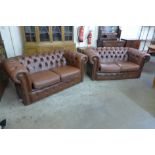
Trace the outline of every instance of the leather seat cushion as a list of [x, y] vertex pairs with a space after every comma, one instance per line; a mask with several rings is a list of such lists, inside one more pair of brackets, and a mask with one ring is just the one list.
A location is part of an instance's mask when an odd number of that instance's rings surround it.
[[120, 66], [120, 70], [123, 71], [135, 71], [139, 70], [140, 66], [134, 63], [127, 61], [125, 62], [118, 62], [116, 63]]
[[46, 87], [56, 83], [60, 82], [60, 76], [55, 73], [51, 71], [41, 71], [39, 72], [33, 73], [30, 75], [32, 80], [33, 86], [34, 88], [38, 89]]
[[100, 71], [103, 72], [111, 72], [109, 73], [114, 72], [120, 72], [120, 68], [117, 64], [113, 63], [102, 63], [100, 67]]
[[75, 77], [79, 77], [80, 75], [80, 69], [77, 68], [72, 66], [66, 65], [66, 66], [54, 68], [52, 71], [58, 74], [59, 75], [60, 75], [62, 81], [64, 81], [75, 78]]

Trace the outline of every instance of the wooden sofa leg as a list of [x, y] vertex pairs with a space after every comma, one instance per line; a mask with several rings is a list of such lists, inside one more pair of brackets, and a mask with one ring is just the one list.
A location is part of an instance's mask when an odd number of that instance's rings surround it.
[[155, 79], [154, 77], [153, 84], [153, 88], [155, 88]]
[[22, 98], [21, 88], [19, 84], [15, 84], [16, 92], [19, 99], [23, 99]]

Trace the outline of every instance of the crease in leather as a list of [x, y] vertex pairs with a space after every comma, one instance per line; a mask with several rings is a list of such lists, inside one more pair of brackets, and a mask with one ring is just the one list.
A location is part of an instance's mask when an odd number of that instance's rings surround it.
[[80, 69], [77, 68], [72, 66], [66, 65], [67, 66], [59, 67], [51, 70], [54, 72], [59, 75], [60, 75], [61, 80], [64, 81], [65, 79], [65, 82], [68, 78], [68, 80], [79, 76], [80, 74]]
[[34, 88], [38, 89], [43, 88], [50, 85], [60, 82], [60, 76], [55, 73], [51, 71], [39, 71], [41, 72], [33, 73], [30, 75], [32, 80], [32, 85], [33, 83]]
[[140, 66], [132, 62], [126, 61], [128, 62], [117, 62], [117, 65], [121, 66], [120, 67], [120, 71], [136, 71], [140, 69]]

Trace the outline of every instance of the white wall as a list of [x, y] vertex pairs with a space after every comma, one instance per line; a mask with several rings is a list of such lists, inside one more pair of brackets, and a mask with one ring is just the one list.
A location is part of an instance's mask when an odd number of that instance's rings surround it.
[[21, 55], [23, 51], [23, 43], [20, 30], [20, 27], [16, 26], [2, 26], [1, 25], [0, 30], [4, 44], [6, 52], [8, 58], [11, 57], [18, 56], [16, 55]]
[[121, 34], [121, 38], [124, 39], [139, 39], [140, 29], [141, 31], [141, 26], [129, 26], [125, 25], [127, 26], [120, 26], [121, 30], [122, 30]]
[[20, 27], [16, 26], [11, 26], [10, 29], [12, 38], [15, 51], [15, 55], [17, 56], [18, 55], [22, 55], [23, 53], [23, 49], [24, 45], [21, 31]]
[[[148, 50], [148, 46], [151, 44], [151, 40], [154, 39], [153, 36], [155, 29], [155, 27], [151, 26], [152, 27], [148, 26], [144, 26], [142, 30], [141, 36], [140, 39], [142, 40], [140, 46], [140, 48], [138, 49], [146, 51]], [[148, 41], [145, 41], [146, 40]]]
[[155, 27], [151, 26], [143, 26], [142, 33], [140, 39], [143, 40], [147, 39], [148, 40], [152, 40], [153, 36], [153, 33], [155, 29]]
[[0, 27], [1, 34], [4, 44], [7, 56], [8, 57], [13, 57], [15, 54], [15, 52], [12, 45], [12, 40], [11, 42], [9, 27], [7, 26], [3, 27], [5, 26], [1, 27], [3, 26]]

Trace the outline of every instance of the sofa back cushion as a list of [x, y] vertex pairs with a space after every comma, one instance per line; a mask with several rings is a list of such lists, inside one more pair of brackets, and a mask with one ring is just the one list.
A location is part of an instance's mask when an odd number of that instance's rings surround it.
[[98, 53], [100, 59], [100, 63], [106, 63], [110, 62], [109, 63], [113, 62], [122, 61], [127, 61], [128, 59], [128, 53], [127, 55], [128, 48], [122, 47], [103, 47], [101, 48], [96, 48], [96, 52]]
[[18, 57], [19, 62], [25, 66], [30, 73], [32, 73], [40, 71], [47, 70], [58, 67], [63, 66], [67, 65], [66, 64], [66, 60], [64, 56], [64, 52], [62, 51], [54, 51], [56, 52], [47, 53], [36, 55], [28, 56], [24, 56]]

